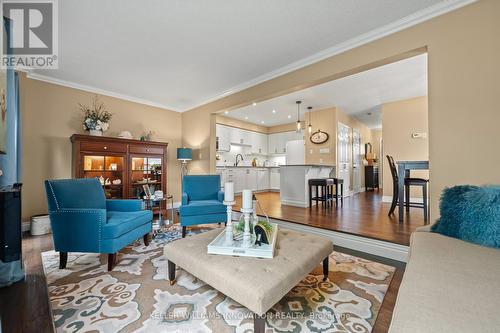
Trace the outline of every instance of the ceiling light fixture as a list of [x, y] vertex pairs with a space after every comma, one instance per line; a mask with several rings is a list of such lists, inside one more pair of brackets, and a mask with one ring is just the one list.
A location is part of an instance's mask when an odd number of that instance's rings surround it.
[[291, 119], [291, 115], [288, 115], [288, 119]]
[[266, 123], [262, 120], [261, 123], [262, 124]]
[[311, 116], [312, 108], [311, 106], [308, 107], [309, 113], [309, 118], [308, 133], [311, 134], [312, 132]]
[[275, 114], [276, 112], [275, 108], [274, 110], [273, 108], [272, 113]]
[[300, 113], [300, 107], [301, 101], [296, 101], [297, 107], [297, 113], [296, 132], [300, 132], [301, 130]]
[[245, 116], [245, 120], [248, 120], [248, 116]]
[[229, 112], [227, 110], [223, 113], [227, 115]]
[[252, 105], [255, 106], [258, 104], [255, 102], [253, 102]]

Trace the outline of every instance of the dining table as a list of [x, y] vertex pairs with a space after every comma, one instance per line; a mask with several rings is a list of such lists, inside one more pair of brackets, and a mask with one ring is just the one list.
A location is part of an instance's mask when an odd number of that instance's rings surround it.
[[397, 161], [396, 163], [398, 167], [398, 204], [399, 218], [399, 222], [403, 222], [404, 216], [404, 211], [405, 179], [406, 178], [410, 177], [410, 170], [429, 170], [429, 161], [419, 160], [421, 161]]

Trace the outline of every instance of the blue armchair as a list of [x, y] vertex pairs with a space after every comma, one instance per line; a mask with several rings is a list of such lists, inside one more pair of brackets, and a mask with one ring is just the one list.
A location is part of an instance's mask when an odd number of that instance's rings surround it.
[[180, 219], [182, 230], [182, 237], [184, 238], [186, 234], [186, 228], [193, 225], [211, 223], [217, 223], [226, 222], [227, 216], [226, 206], [223, 204], [224, 192], [220, 190], [220, 175], [187, 175], [183, 177], [183, 184], [182, 203], [179, 209]]
[[45, 185], [55, 250], [60, 253], [60, 269], [66, 268], [68, 252], [108, 253], [108, 271], [112, 270], [116, 259], [116, 252], [140, 237], [144, 237], [144, 243], [148, 246], [148, 239], [152, 226], [152, 212], [148, 210], [142, 210], [142, 200], [106, 200], [104, 192], [98, 179], [80, 179], [46, 180]]

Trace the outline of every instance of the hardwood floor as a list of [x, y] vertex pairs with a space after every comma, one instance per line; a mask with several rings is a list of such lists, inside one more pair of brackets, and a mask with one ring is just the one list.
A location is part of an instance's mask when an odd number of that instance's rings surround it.
[[[326, 212], [320, 207], [309, 210], [293, 207], [280, 208], [279, 194], [273, 193], [262, 193], [257, 195], [264, 209], [275, 218], [293, 218], [298, 223], [310, 224], [323, 228], [340, 228], [345, 232], [354, 233], [361, 230], [364, 234], [376, 238], [396, 239], [403, 240], [409, 238], [409, 233], [417, 226], [423, 224], [423, 215], [411, 212], [411, 222], [406, 222], [402, 225], [397, 224], [396, 217], [392, 219], [385, 218], [387, 205], [380, 202], [381, 196], [373, 193], [361, 193], [358, 199], [344, 199], [344, 208], [333, 208], [331, 212]], [[51, 235], [34, 237], [26, 237], [23, 241], [23, 256], [26, 273], [26, 279], [6, 288], [0, 288], [0, 310], [1, 332], [9, 333], [14, 332], [35, 332], [39, 333], [53, 332], [53, 325], [48, 300], [48, 296], [40, 253], [53, 248]], [[393, 266], [397, 269], [381, 308], [372, 333], [380, 333], [387, 332], [390, 322], [397, 294], [405, 268], [403, 263], [344, 248], [335, 247], [336, 250]], [[378, 228], [382, 230], [372, 230]]]
[[[409, 245], [410, 235], [417, 227], [424, 225], [423, 210], [418, 208], [410, 208], [410, 213], [405, 213], [405, 220], [402, 224], [398, 222], [397, 214], [387, 216], [391, 204], [382, 202], [382, 191], [362, 192], [356, 195], [344, 198], [344, 206], [334, 207], [324, 209], [321, 204], [308, 208], [303, 208], [285, 205], [281, 205], [278, 192], [269, 192], [255, 193], [262, 208], [271, 218], [308, 225], [315, 227], [358, 235], [404, 245]], [[236, 197], [237, 203], [233, 210], [240, 210], [241, 196]], [[260, 208], [257, 214], [262, 214]]]

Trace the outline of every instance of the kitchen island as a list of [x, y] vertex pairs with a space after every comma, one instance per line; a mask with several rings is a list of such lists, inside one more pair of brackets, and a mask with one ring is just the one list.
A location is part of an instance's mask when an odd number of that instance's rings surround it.
[[309, 207], [309, 194], [308, 183], [309, 179], [335, 177], [335, 166], [331, 165], [322, 165], [307, 164], [303, 165], [284, 165], [280, 166], [280, 196], [281, 204], [299, 207]]

